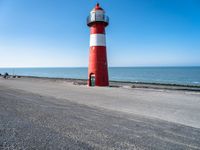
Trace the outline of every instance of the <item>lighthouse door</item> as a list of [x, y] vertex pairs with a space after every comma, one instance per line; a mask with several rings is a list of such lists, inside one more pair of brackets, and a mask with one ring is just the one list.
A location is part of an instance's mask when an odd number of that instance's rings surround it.
[[95, 74], [91, 74], [90, 79], [91, 86], [95, 86]]

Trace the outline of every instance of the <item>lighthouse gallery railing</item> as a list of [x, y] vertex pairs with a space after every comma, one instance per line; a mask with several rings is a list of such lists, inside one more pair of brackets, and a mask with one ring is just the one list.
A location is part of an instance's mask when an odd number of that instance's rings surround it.
[[101, 22], [104, 22], [108, 24], [109, 24], [109, 17], [105, 15], [101, 16], [101, 17], [95, 14], [91, 15], [90, 14], [87, 18], [87, 24], [88, 24], [95, 22], [99, 22], [97, 21]]

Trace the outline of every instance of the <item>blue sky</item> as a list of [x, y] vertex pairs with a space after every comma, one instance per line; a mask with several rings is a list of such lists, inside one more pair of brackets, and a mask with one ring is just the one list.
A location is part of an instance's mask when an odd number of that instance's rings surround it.
[[[106, 28], [108, 62], [109, 66], [200, 66], [200, 0], [99, 0], [100, 5], [105, 9], [106, 13], [110, 18], [110, 25]], [[97, 1], [89, 0], [0, 0], [0, 67], [87, 67], [88, 63], [89, 45], [89, 29], [86, 24], [86, 18], [92, 8], [93, 8]]]

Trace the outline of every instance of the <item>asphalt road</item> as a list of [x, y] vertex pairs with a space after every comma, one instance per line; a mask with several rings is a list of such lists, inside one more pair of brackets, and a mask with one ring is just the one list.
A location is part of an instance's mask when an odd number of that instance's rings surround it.
[[0, 85], [0, 149], [67, 149], [73, 150], [74, 149], [120, 149], [159, 149], [163, 150], [172, 149], [200, 149], [200, 128], [195, 128], [174, 123], [137, 115], [130, 115], [120, 112], [108, 110], [96, 107], [91, 107], [65, 100], [65, 104], [58, 104], [56, 98], [39, 95], [26, 92], [19, 90], [9, 89]]

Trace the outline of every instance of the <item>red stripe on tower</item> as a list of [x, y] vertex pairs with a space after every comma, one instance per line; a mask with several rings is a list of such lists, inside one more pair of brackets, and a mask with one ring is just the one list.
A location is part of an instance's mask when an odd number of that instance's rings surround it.
[[90, 12], [90, 14], [87, 19], [87, 24], [90, 28], [90, 51], [89, 58], [88, 77], [88, 85], [91, 86], [109, 86], [108, 69], [107, 60], [106, 47], [105, 28], [108, 25], [109, 21], [108, 17], [105, 14], [104, 10], [100, 7], [98, 3], [97, 4], [94, 9]]

